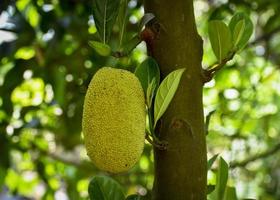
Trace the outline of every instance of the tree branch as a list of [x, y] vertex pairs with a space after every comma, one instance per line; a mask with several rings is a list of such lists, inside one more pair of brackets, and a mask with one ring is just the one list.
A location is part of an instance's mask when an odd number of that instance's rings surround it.
[[228, 61], [232, 60], [232, 59], [234, 56], [236, 52], [231, 52], [227, 57], [223, 59], [220, 63], [216, 63], [212, 65], [207, 69], [203, 69], [202, 75], [203, 81], [203, 83], [209, 82], [213, 77], [215, 74], [216, 73], [224, 67]]
[[66, 156], [65, 157], [66, 152], [64, 152], [61, 154], [56, 153], [54, 152], [50, 152], [41, 148], [37, 145], [33, 143], [35, 150], [39, 151], [39, 155], [40, 154], [44, 156], [48, 157], [56, 161], [61, 162], [67, 165], [71, 165], [80, 169], [87, 171], [93, 171], [96, 169], [92, 163], [90, 162], [85, 160], [81, 160], [74, 157], [72, 158], [71, 159]]
[[[228, 61], [229, 61], [234, 57], [235, 53], [236, 52], [234, 52], [229, 55], [229, 56], [224, 59], [219, 63], [216, 63], [212, 65], [207, 69], [205, 69], [202, 71], [202, 75], [203, 83], [206, 83], [210, 81], [213, 77], [215, 73], [216, 73], [225, 66]], [[268, 33], [261, 36], [257, 38], [253, 41], [248, 44], [248, 46], [253, 46], [259, 43], [260, 42], [269, 40], [272, 37], [279, 32], [280, 32], [280, 27], [278, 27]]]
[[230, 164], [230, 168], [243, 167], [247, 166], [246, 165], [259, 159], [268, 157], [278, 152], [279, 150], [280, 152], [280, 143], [279, 143], [272, 148], [265, 151], [261, 153], [259, 153], [255, 155], [253, 155], [247, 158], [242, 161], [239, 161], [233, 162]]
[[85, 161], [74, 159], [70, 159], [64, 158], [66, 157], [59, 154], [53, 153], [48, 152], [46, 155], [47, 156], [54, 160], [61, 162], [65, 164], [74, 166], [78, 168], [80, 168], [87, 171], [93, 171], [95, 168], [91, 162]]

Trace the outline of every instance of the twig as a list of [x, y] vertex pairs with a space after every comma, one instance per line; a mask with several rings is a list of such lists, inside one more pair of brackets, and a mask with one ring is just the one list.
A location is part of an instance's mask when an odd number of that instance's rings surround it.
[[84, 160], [79, 160], [74, 157], [73, 158], [73, 159], [66, 158], [66, 156], [64, 155], [52, 152], [50, 152], [41, 148], [37, 145], [34, 142], [33, 145], [35, 148], [35, 150], [39, 151], [39, 154], [46, 156], [56, 161], [58, 161], [68, 165], [71, 165], [78, 168], [82, 169], [86, 171], [94, 171], [95, 167], [94, 166], [91, 162]]
[[208, 69], [204, 70], [203, 71], [203, 75], [202, 73], [203, 79], [203, 83], [209, 82], [213, 77], [215, 73], [216, 73], [224, 67], [228, 61], [232, 60], [232, 59], [234, 56], [236, 52], [235, 51], [231, 53], [219, 63], [216, 63], [210, 66]]
[[118, 58], [124, 57], [129, 55], [132, 51], [137, 46], [143, 41], [145, 41], [147, 45], [148, 51], [150, 53], [151, 53], [153, 49], [154, 41], [158, 36], [162, 27], [157, 21], [158, 20], [153, 20], [146, 24], [144, 29], [138, 34], [135, 36], [126, 44], [125, 45], [122, 50], [114, 52], [112, 52], [111, 56]]
[[111, 56], [118, 58], [120, 58], [128, 56], [142, 41], [142, 38], [141, 40], [140, 36], [137, 35], [135, 36], [126, 44], [125, 45], [122, 49], [118, 51], [112, 52]]
[[63, 163], [65, 164], [72, 165], [76, 167], [85, 169], [92, 170], [94, 167], [91, 163], [87, 161], [77, 160], [76, 158], [70, 159], [64, 158], [66, 157], [59, 154], [53, 153], [48, 152], [46, 155], [52, 159]]
[[4, 28], [0, 27], [0, 31], [5, 31], [13, 33], [18, 33], [18, 31], [11, 29], [6, 28], [2, 27]]
[[[219, 63], [217, 63], [213, 65], [207, 69], [202, 71], [203, 84], [204, 83], [208, 82], [213, 79], [214, 74], [218, 72], [219, 70], [223, 68], [223, 67], [227, 62], [233, 58], [236, 52], [232, 52], [228, 57], [224, 59]], [[276, 34], [280, 32], [280, 27], [278, 27], [268, 33], [261, 36], [257, 38], [253, 41], [248, 44], [248, 46], [252, 46], [255, 45], [260, 42], [265, 40], [266, 41], [268, 40]]]
[[[149, 106], [147, 111], [149, 119], [149, 129], [147, 133], [146, 134], [146, 138], [149, 143], [158, 148], [162, 150], [166, 150], [168, 145], [168, 142], [159, 140], [159, 139], [155, 133], [155, 123], [153, 126], [154, 121], [152, 115], [152, 110]], [[151, 139], [150, 137], [151, 135]]]
[[167, 147], [168, 143], [166, 142], [157, 141], [153, 141], [147, 133], [146, 134], [146, 140], [153, 146], [161, 150], [167, 150]]
[[255, 154], [257, 155], [252, 155], [252, 156], [247, 158], [242, 161], [233, 162], [230, 164], [230, 168], [243, 167], [247, 166], [246, 165], [259, 159], [268, 157], [278, 152], [279, 150], [280, 152], [280, 143], [276, 145], [272, 148], [265, 151], [261, 153]]

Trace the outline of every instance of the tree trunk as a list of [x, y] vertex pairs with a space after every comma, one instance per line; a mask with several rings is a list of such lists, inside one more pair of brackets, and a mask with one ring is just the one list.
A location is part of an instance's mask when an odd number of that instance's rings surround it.
[[153, 200], [206, 200], [207, 161], [203, 114], [202, 97], [202, 89], [203, 85], [201, 75], [202, 41], [196, 30], [192, 0], [145, 0], [144, 4], [146, 13], [153, 13], [161, 26], [160, 31], [151, 48], [147, 48], [152, 51], [152, 55], [157, 61], [161, 70], [161, 78], [163, 78], [172, 71], [179, 68], [186, 68], [175, 96], [159, 124], [156, 131], [160, 140], [164, 140], [168, 142], [168, 149], [165, 151], [154, 148], [155, 158], [155, 176], [153, 192]]

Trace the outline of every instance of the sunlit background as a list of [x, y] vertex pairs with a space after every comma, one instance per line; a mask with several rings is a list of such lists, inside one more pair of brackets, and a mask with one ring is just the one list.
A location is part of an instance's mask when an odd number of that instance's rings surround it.
[[[96, 70], [103, 66], [114, 66], [133, 71], [137, 65], [146, 58], [145, 44], [141, 43], [132, 53], [131, 56], [119, 59], [111, 57], [101, 57], [88, 46], [88, 41], [98, 39], [92, 13], [92, 1], [80, 0], [27, 0], [7, 1], [0, 1], [0, 200], [23, 199], [45, 199], [49, 200], [88, 199], [87, 187], [91, 177], [102, 172], [97, 170], [89, 161], [86, 155], [81, 136], [81, 117], [84, 97], [88, 83]], [[236, 186], [239, 198], [252, 198], [264, 200], [273, 200], [280, 199], [280, 116], [279, 112], [280, 104], [280, 5], [279, 0], [207, 0], [195, 0], [194, 4], [198, 30], [204, 41], [204, 49], [203, 64], [205, 68], [215, 62], [207, 34], [207, 22], [211, 19], [221, 19], [227, 22], [236, 11], [243, 11], [249, 14], [254, 23], [255, 29], [248, 46], [239, 54], [210, 82], [206, 84], [204, 91], [204, 101], [205, 115], [209, 121], [207, 140], [209, 157], [218, 154], [224, 157], [231, 167], [229, 184]], [[141, 159], [129, 173], [113, 176], [125, 189], [128, 194], [136, 193], [149, 196], [153, 185], [153, 157], [151, 145], [147, 144]], [[129, 37], [137, 32], [139, 21], [144, 13], [141, 0], [131, 0], [129, 3], [127, 32]], [[116, 46], [118, 29], [116, 25], [110, 43], [112, 47]], [[215, 173], [209, 170], [207, 182], [215, 184]]]

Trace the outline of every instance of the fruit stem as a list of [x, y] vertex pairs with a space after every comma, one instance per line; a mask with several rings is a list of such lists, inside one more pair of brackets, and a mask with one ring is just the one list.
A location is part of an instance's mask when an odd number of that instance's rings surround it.
[[157, 142], [152, 140], [149, 135], [150, 134], [146, 133], [146, 137], [145, 137], [148, 142], [153, 146], [161, 150], [167, 150], [168, 143], [163, 141], [162, 142], [160, 141]]

